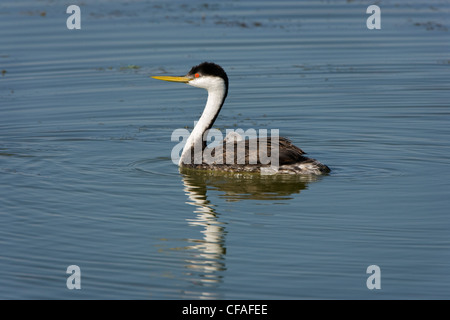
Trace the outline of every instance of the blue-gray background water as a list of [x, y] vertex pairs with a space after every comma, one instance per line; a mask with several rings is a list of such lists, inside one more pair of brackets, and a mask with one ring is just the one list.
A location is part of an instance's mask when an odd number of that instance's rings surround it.
[[[450, 295], [450, 6], [448, 1], [376, 1], [381, 10], [381, 30], [369, 30], [366, 25], [368, 1], [94, 1], [74, 3], [81, 8], [81, 30], [67, 30], [66, 1], [1, 1], [0, 10], [0, 299], [448, 299]], [[206, 60], [222, 64], [230, 79], [229, 95], [215, 126], [219, 129], [277, 129], [313, 157], [330, 166], [332, 174], [315, 179], [309, 177], [265, 178], [181, 173], [171, 160], [172, 132], [180, 127], [191, 130], [203, 108], [207, 92], [184, 85], [153, 80], [150, 75], [184, 75], [192, 66]], [[80, 266], [81, 290], [69, 290], [66, 285], [69, 265]], [[367, 266], [379, 265], [381, 289], [367, 289]]]

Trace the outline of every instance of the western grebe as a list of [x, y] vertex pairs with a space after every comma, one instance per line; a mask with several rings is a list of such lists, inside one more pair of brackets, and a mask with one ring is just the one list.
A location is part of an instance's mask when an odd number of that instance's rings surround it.
[[[286, 174], [323, 174], [331, 171], [327, 166], [314, 159], [304, 156], [305, 152], [291, 143], [288, 139], [281, 137], [258, 138], [254, 145], [255, 140], [246, 139], [244, 142], [238, 134], [226, 137], [220, 149], [222, 161], [217, 162], [203, 161], [203, 154], [218, 155], [219, 148], [207, 148], [204, 135], [213, 125], [223, 105], [228, 93], [228, 77], [223, 68], [214, 63], [204, 62], [194, 67], [184, 76], [153, 76], [152, 78], [160, 80], [185, 83], [192, 86], [206, 89], [209, 93], [206, 104], [201, 116], [187, 140], [178, 163], [180, 167], [188, 167], [198, 169], [216, 170], [236, 172], [262, 172], [266, 169], [271, 167], [270, 163], [262, 160], [262, 154], [269, 156], [275, 152], [271, 142], [277, 140], [276, 146], [278, 155], [277, 159], [277, 173]], [[227, 157], [226, 153], [231, 142], [234, 146], [231, 162]], [[195, 154], [196, 146], [200, 146], [202, 155], [199, 162]], [[245, 147], [244, 153], [239, 154], [239, 148], [238, 144]], [[257, 147], [250, 147], [256, 145]]]

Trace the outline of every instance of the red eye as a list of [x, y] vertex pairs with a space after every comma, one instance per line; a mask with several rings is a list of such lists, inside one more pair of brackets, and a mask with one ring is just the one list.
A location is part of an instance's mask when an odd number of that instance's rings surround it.
[[200, 77], [199, 73], [197, 73], [194, 75], [195, 77], [196, 78]]

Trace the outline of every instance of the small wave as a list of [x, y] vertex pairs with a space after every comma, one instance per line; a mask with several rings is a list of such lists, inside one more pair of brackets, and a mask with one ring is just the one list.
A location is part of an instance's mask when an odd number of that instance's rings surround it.
[[134, 161], [128, 164], [128, 168], [130, 168], [135, 171], [146, 174], [162, 176], [176, 176], [178, 173], [178, 167], [173, 164], [170, 158], [166, 157], [157, 157], [150, 159], [143, 159]]
[[337, 167], [331, 167], [332, 172], [328, 175], [333, 176], [347, 178], [351, 178], [355, 180], [376, 178], [380, 178], [400, 176], [404, 176], [405, 172], [394, 166], [389, 167], [385, 162], [382, 166], [376, 166], [365, 164], [353, 164], [346, 166], [345, 164], [336, 166]]

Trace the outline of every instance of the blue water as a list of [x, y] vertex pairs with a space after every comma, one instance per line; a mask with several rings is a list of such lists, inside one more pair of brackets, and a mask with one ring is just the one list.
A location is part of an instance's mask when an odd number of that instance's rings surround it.
[[[448, 299], [450, 295], [450, 217], [449, 213], [450, 169], [450, 5], [444, 1], [377, 1], [381, 11], [381, 30], [367, 30], [367, 1], [241, 1], [208, 3], [203, 1], [111, 1], [81, 2], [81, 30], [67, 30], [66, 1], [1, 1], [0, 15], [0, 299]], [[183, 173], [171, 162], [172, 132], [179, 128], [191, 129], [202, 110], [207, 95], [202, 89], [150, 79], [149, 75], [181, 75], [205, 59], [222, 65], [230, 78], [229, 96], [214, 126], [220, 129], [275, 129], [332, 169], [331, 175], [320, 177], [257, 177]], [[66, 283], [69, 265], [80, 266], [81, 289], [68, 290]], [[380, 266], [381, 289], [368, 289], [366, 268], [371, 265]]]

